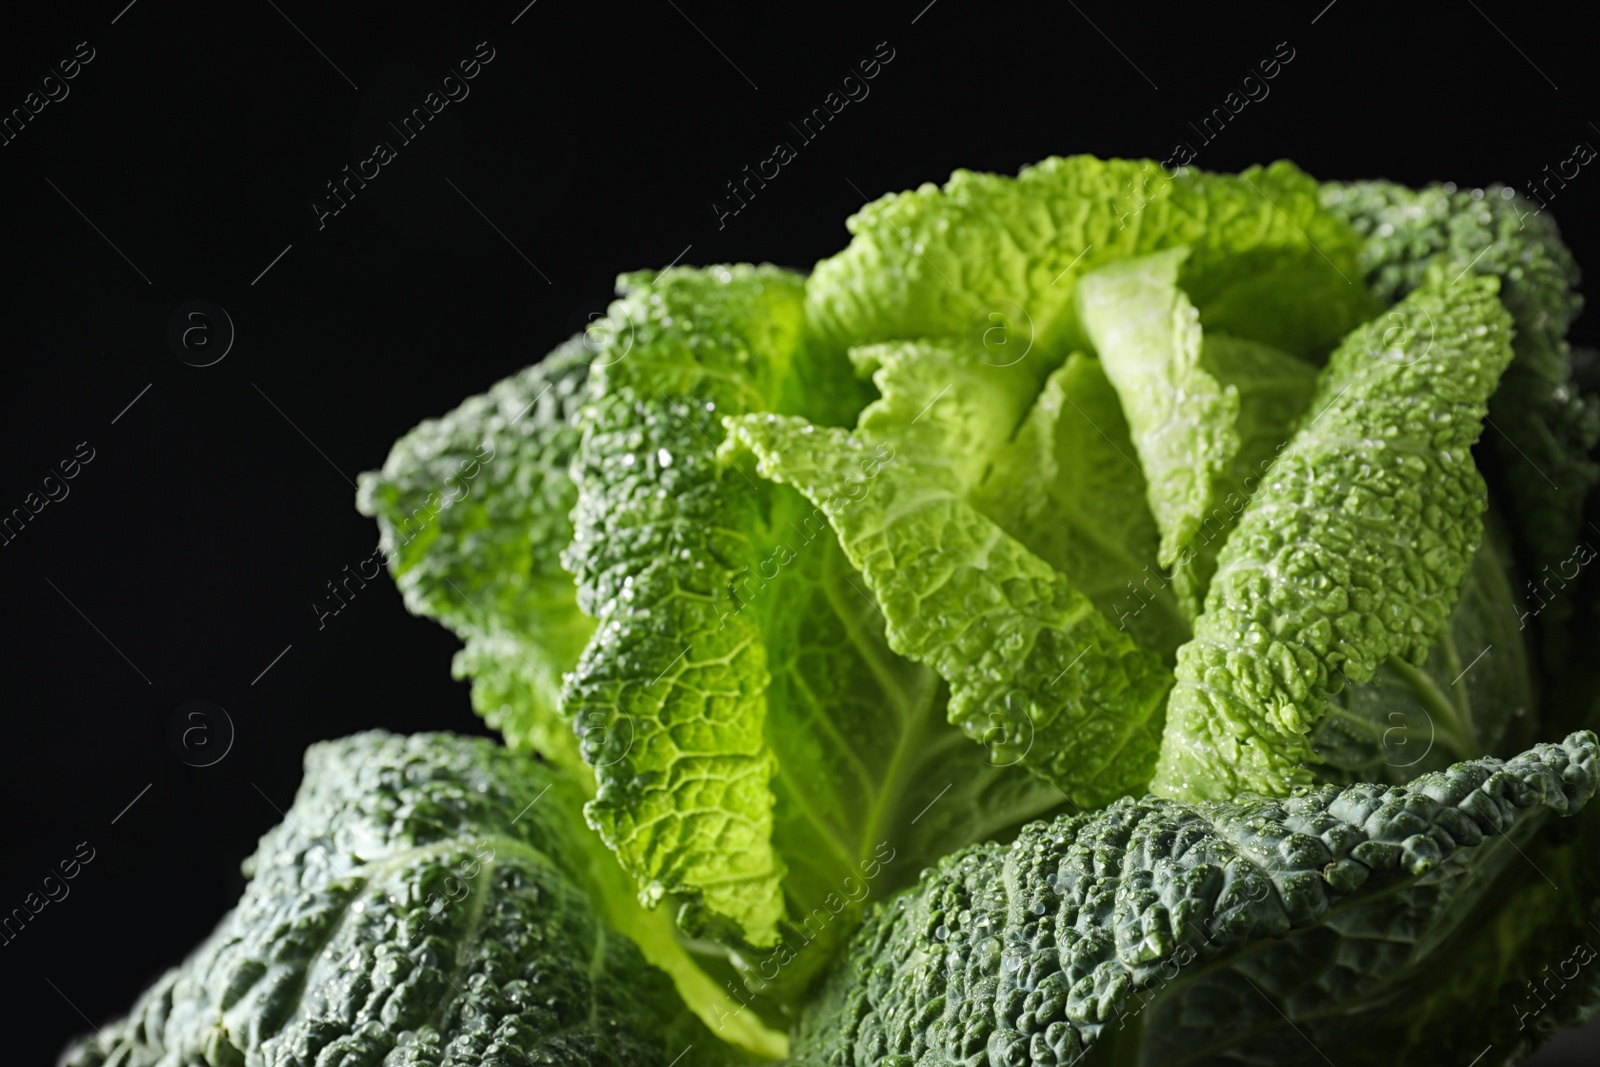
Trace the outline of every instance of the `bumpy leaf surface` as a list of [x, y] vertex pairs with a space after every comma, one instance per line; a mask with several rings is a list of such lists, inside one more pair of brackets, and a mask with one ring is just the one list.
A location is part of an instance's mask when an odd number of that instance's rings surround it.
[[375, 732], [314, 746], [307, 754], [307, 776], [284, 822], [267, 834], [245, 868], [254, 876], [239, 904], [190, 958], [155, 983], [125, 1020], [105, 1027], [63, 1057], [69, 1067], [298, 1067], [367, 1064], [395, 1067], [484, 1067], [516, 1064], [666, 1066], [690, 1046], [716, 1063], [730, 1055], [683, 1006], [668, 977], [648, 965], [632, 941], [608, 927], [598, 911], [608, 873], [590, 862], [610, 859], [592, 845], [578, 817], [579, 793], [558, 772], [485, 741], [432, 733], [403, 737]]
[[1239, 444], [1230, 464], [1217, 473], [1213, 492], [1215, 503], [1191, 538], [1185, 563], [1173, 575], [1173, 588], [1191, 613], [1196, 615], [1215, 572], [1217, 557], [1253, 493], [1258, 488], [1306, 410], [1316, 387], [1317, 368], [1274, 347], [1210, 330], [1204, 335], [1200, 366], [1227, 389], [1237, 392], [1240, 407], [1235, 425]]
[[[899, 657], [885, 643], [882, 618], [818, 509], [796, 493], [709, 460], [724, 411], [776, 407], [826, 419], [854, 420], [864, 393], [844, 357], [796, 339], [792, 274], [742, 267], [627, 277], [627, 297], [585, 339], [400, 441], [384, 473], [366, 476], [363, 500], [391, 537], [420, 508], [415, 542], [404, 544], [397, 571], [416, 609], [439, 618], [469, 641], [457, 664], [473, 676], [475, 701], [513, 746], [575, 764], [580, 778], [603, 789], [594, 809], [660, 922], [630, 932], [719, 1035], [770, 1051], [777, 1003], [795, 1000], [852, 929], [866, 904], [903, 885], [949, 848], [1003, 834], [1064, 804], [1061, 793], [1017, 767], [998, 766], [945, 721], [946, 688], [932, 670]], [[579, 665], [575, 644], [597, 631], [576, 600], [581, 589], [586, 609], [608, 622], [559, 711], [544, 676]], [[727, 947], [690, 960], [658, 927], [679, 918]], [[959, 394], [1002, 396], [1018, 387], [1015, 371], [975, 365]], [[886, 347], [856, 353], [862, 373], [892, 365], [915, 380], [923, 365]], [[439, 482], [456, 488], [464, 461], [470, 494], [432, 518], [426, 495]], [[967, 406], [970, 430], [1003, 440], [1007, 416]], [[580, 496], [566, 469], [588, 431], [577, 472], [586, 494], [576, 530], [566, 514]], [[582, 581], [551, 569], [561, 545]], [[573, 620], [563, 633], [545, 632], [558, 607]], [[546, 576], [562, 598], [532, 595]], [[555, 366], [574, 388], [547, 388]], [[716, 719], [698, 722], [700, 695]]]
[[[1579, 732], [1557, 745], [1542, 744], [1511, 760], [1483, 759], [1421, 776], [1405, 787], [1325, 786], [1283, 799], [1253, 797], [1191, 805], [1157, 798], [1124, 799], [1099, 812], [1032, 824], [1010, 846], [981, 845], [949, 857], [908, 891], [874, 911], [798, 1032], [795, 1061], [810, 1067], [1069, 1065], [1091, 1051], [1091, 1062], [1144, 1065], [1314, 1062], [1321, 1047], [1334, 1062], [1387, 1062], [1351, 1014], [1437, 981], [1433, 957], [1479, 902], [1492, 900], [1508, 867], [1520, 885], [1521, 854], [1549, 815], [1572, 816], [1592, 798], [1600, 781], [1600, 744], [1593, 733]], [[1454, 1024], [1434, 1017], [1424, 1039]]]
[[797, 489], [824, 513], [886, 619], [890, 648], [936, 670], [950, 685], [949, 719], [990, 749], [997, 764], [1022, 764], [1055, 784], [1075, 803], [1092, 807], [1142, 786], [1149, 769], [1170, 676], [1154, 654], [1139, 649], [1062, 576], [975, 508], [940, 465], [923, 466], [914, 442], [900, 452], [883, 436], [812, 425], [801, 419], [768, 414], [729, 420], [735, 442], [757, 454], [759, 474]]
[[756, 617], [739, 611], [737, 576], [761, 563], [746, 531], [759, 520], [760, 490], [728, 485], [742, 476], [714, 462], [723, 415], [778, 407], [800, 345], [801, 279], [777, 268], [676, 269], [624, 278], [608, 319], [615, 324], [602, 353], [573, 473], [579, 492], [565, 564], [577, 579], [579, 605], [597, 621], [596, 634], [568, 679], [561, 699], [600, 787], [585, 812], [652, 904], [670, 893], [684, 896], [691, 908], [683, 917], [692, 933], [705, 933], [719, 919], [758, 946], [773, 945], [784, 909], [780, 885], [785, 869], [772, 848], [772, 778], [777, 762], [765, 742], [767, 660]]
[[932, 337], [969, 337], [982, 344], [1003, 326], [1005, 358], [1039, 381], [1071, 351], [1085, 346], [1072, 309], [1076, 278], [1108, 262], [1187, 244], [1192, 250], [1179, 281], [1199, 309], [1201, 325], [1278, 346], [1299, 355], [1320, 357], [1348, 330], [1369, 316], [1376, 306], [1361, 287], [1357, 259], [1362, 243], [1348, 226], [1318, 206], [1316, 183], [1286, 161], [1228, 176], [1185, 170], [1170, 173], [1154, 162], [1074, 157], [1046, 159], [1010, 178], [958, 169], [943, 188], [930, 184], [869, 203], [846, 223], [855, 238], [844, 251], [819, 263], [807, 284], [807, 315], [823, 334], [842, 345]]
[[581, 338], [562, 346], [542, 361], [467, 400], [443, 418], [423, 422], [395, 444], [382, 470], [360, 475], [357, 507], [379, 521], [382, 553], [411, 613], [438, 620], [466, 642], [453, 663], [456, 677], [473, 679], [473, 706], [514, 747], [537, 751], [570, 767], [581, 767], [573, 731], [559, 712], [561, 675], [572, 668], [593, 630], [593, 622], [578, 609], [574, 582], [561, 566], [560, 553], [572, 538], [571, 510], [578, 496], [567, 469], [581, 436], [574, 419], [586, 395], [591, 353]]
[[[595, 373], [574, 475], [580, 489], [567, 563], [578, 578], [579, 604], [600, 623], [562, 696], [601, 788], [586, 812], [652, 904], [670, 899], [682, 928], [730, 947], [745, 990], [782, 1002], [798, 995], [854, 925], [867, 898], [901, 884], [953, 844], [981, 839], [1060, 806], [1061, 795], [1017, 768], [991, 765], [943, 721], [945, 693], [934, 674], [905, 661], [884, 643], [883, 624], [816, 507], [792, 490], [763, 481], [717, 454], [726, 417], [757, 411], [799, 412], [822, 423], [855, 419], [863, 393], [842, 355], [812, 343], [801, 331], [798, 277], [775, 268], [713, 267], [626, 278]], [[858, 354], [862, 366], [908, 366], [892, 351]], [[988, 379], [1001, 394], [1016, 386]]]
[[1538, 722], [1538, 704], [1523, 631], [1508, 579], [1509, 562], [1498, 522], [1489, 526], [1445, 630], [1420, 667], [1395, 658], [1387, 661], [1367, 684], [1346, 687], [1330, 700], [1330, 711], [1312, 736], [1320, 780], [1338, 782], [1361, 780], [1401, 784], [1420, 773], [1440, 769], [1459, 759], [1514, 753], [1533, 741]]
[[[1397, 300], [1420, 284], [1431, 267], [1446, 269], [1451, 277], [1468, 272], [1501, 278], [1501, 297], [1515, 320], [1514, 359], [1490, 405], [1491, 428], [1484, 441], [1494, 461], [1489, 478], [1524, 549], [1523, 562], [1534, 589], [1548, 573], [1561, 571], [1586, 533], [1582, 528], [1583, 503], [1600, 479], [1600, 465], [1591, 454], [1600, 436], [1600, 396], [1580, 390], [1574, 376], [1574, 359], [1564, 335], [1584, 304], [1576, 289], [1580, 272], [1545, 206], [1500, 185], [1471, 190], [1434, 185], [1416, 191], [1383, 181], [1323, 185], [1321, 199], [1329, 212], [1344, 219], [1366, 238], [1360, 261], [1371, 290], [1384, 301]], [[1548, 644], [1564, 645], [1564, 624], [1575, 608], [1571, 598], [1557, 598], [1539, 620]]]
[[1159, 533], [1146, 499], [1146, 485], [1117, 395], [1098, 360], [1076, 353], [1050, 375], [1014, 437], [996, 457], [973, 499], [977, 507], [1080, 589], [1098, 609], [1144, 647], [1160, 653], [1168, 661], [1191, 633], [1157, 558]]
[[1444, 631], [1457, 594], [1481, 539], [1486, 490], [1471, 455], [1488, 399], [1510, 357], [1510, 318], [1498, 301], [1493, 277], [1470, 276], [1456, 282], [1437, 277], [1399, 304], [1391, 316], [1353, 331], [1322, 373], [1306, 419], [1247, 506], [1222, 552], [1193, 640], [1181, 649], [1153, 790], [1181, 798], [1225, 797], [1246, 790], [1278, 795], [1309, 781], [1310, 733], [1327, 713], [1327, 697], [1350, 682], [1366, 682], [1390, 656], [1418, 663]]

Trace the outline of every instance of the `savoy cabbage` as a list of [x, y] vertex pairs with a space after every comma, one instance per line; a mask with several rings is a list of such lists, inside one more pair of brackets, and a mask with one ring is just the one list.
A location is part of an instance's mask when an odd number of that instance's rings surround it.
[[967, 172], [871, 203], [848, 221], [853, 240], [807, 275], [771, 265], [679, 267], [623, 275], [608, 315], [547, 358], [407, 434], [358, 490], [407, 605], [462, 637], [454, 669], [508, 749], [448, 738], [369, 735], [313, 750], [298, 807], [264, 842], [240, 908], [129, 1017], [69, 1054], [71, 1064], [482, 1064], [772, 1059], [829, 1067], [1104, 1063], [1507, 1062], [1600, 1004], [1600, 968], [1566, 970], [1600, 926], [1600, 817], [1585, 809], [1599, 777], [1600, 674], [1582, 654], [1600, 635], [1587, 543], [1600, 413], [1573, 373], [1576, 268], [1547, 217], [1524, 227], [1515, 195], [1372, 183], [1320, 184], [1285, 162], [1230, 176], [1082, 156], [1044, 161], [1013, 178]]

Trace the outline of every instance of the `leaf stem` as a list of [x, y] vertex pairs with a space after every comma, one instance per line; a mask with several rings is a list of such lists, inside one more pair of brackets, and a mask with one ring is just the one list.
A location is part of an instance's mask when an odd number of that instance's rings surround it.
[[1469, 722], [1465, 721], [1460, 709], [1442, 692], [1430, 674], [1398, 657], [1390, 657], [1387, 665], [1405, 681], [1433, 722], [1435, 734], [1460, 760], [1480, 757], [1483, 753]]

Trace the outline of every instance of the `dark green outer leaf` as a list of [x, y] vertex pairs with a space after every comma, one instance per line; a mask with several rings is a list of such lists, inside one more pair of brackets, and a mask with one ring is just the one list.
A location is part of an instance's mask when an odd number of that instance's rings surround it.
[[1508, 856], [1505, 872], [1430, 961], [1424, 973], [1401, 994], [1365, 1013], [1360, 1025], [1371, 1046], [1386, 1049], [1386, 1061], [1400, 1067], [1425, 1067], [1444, 1062], [1469, 1064], [1481, 1055], [1480, 1067], [1505, 1067], [1518, 1062], [1562, 1029], [1583, 1025], [1600, 1007], [1600, 875], [1600, 812], [1591, 807], [1570, 823], [1553, 826], [1523, 847], [1524, 856]]
[[381, 549], [410, 612], [440, 621], [466, 643], [453, 662], [455, 676], [473, 678], [473, 706], [514, 748], [541, 753], [568, 766], [581, 767], [573, 731], [558, 711], [561, 674], [573, 667], [594, 626], [578, 608], [574, 580], [561, 567], [560, 552], [573, 538], [569, 514], [578, 496], [567, 469], [581, 436], [574, 417], [586, 397], [591, 352], [582, 339], [573, 339], [536, 364], [466, 400], [442, 418], [424, 421], [395, 444], [381, 471], [361, 474], [357, 509], [379, 521]]
[[684, 1008], [668, 978], [645, 963], [634, 943], [607, 929], [595, 911], [600, 891], [587, 866], [594, 847], [578, 815], [579, 793], [552, 769], [480, 740], [433, 733], [402, 737], [374, 731], [309, 749], [306, 779], [285, 821], [266, 835], [245, 869], [254, 876], [240, 903], [187, 961], [158, 980], [127, 1017], [66, 1053], [69, 1067], [320, 1067], [382, 1064], [386, 1067], [513, 1067], [528, 1064], [666, 1065], [689, 1045], [715, 1062], [726, 1052]]
[[[1334, 1013], [1422, 980], [1430, 955], [1492, 888], [1495, 873], [1521, 859], [1496, 837], [1523, 848], [1548, 814], [1573, 815], [1600, 786], [1600, 740], [1587, 730], [1506, 761], [1486, 758], [1420, 777], [1406, 787], [1323, 787], [1278, 800], [1251, 796], [1190, 806], [1153, 797], [1120, 801], [1097, 813], [1031, 824], [1011, 846], [981, 845], [946, 859], [914, 888], [873, 912], [797, 1034], [796, 1062], [831, 1067], [1067, 1066], [1100, 1041], [1107, 1061], [1151, 1064], [1231, 1062], [1280, 1063], [1308, 1059], [1288, 1019]], [[1358, 1049], [1363, 1035], [1346, 1022], [1343, 1039]], [[1119, 1034], [1130, 1023], [1145, 1042]]]

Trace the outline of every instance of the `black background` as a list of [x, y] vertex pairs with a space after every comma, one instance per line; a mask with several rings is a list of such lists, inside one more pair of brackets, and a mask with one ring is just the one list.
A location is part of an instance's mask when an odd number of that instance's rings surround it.
[[[0, 512], [16, 507], [83, 441], [95, 452], [59, 500], [0, 549], [6, 628], [0, 787], [0, 912], [9, 912], [83, 841], [96, 851], [63, 900], [49, 905], [1, 951], [9, 1062], [48, 1062], [68, 1036], [112, 1016], [210, 929], [241, 889], [239, 862], [292, 799], [306, 744], [362, 728], [483, 730], [448, 665], [457, 642], [434, 624], [409, 617], [387, 579], [372, 583], [320, 629], [311, 604], [342, 569], [371, 555], [376, 527], [353, 510], [353, 476], [381, 464], [396, 436], [539, 357], [602, 306], [620, 269], [761, 259], [803, 268], [845, 244], [844, 219], [868, 197], [946, 177], [956, 166], [1005, 172], [1054, 153], [1166, 157], [1180, 139], [1197, 148], [1196, 166], [1223, 171], [1287, 156], [1318, 177], [1528, 183], [1582, 140], [1597, 144], [1589, 36], [1542, 8], [1494, 0], [1411, 7], [1346, 0], [1264, 6], [1073, 3], [1040, 8], [953, 1], [715, 7], [698, 0], [650, 0], [622, 7], [549, 0], [425, 7], [248, 0], [233, 5], [115, 0], [8, 12], [0, 59], [0, 111], [9, 112], [84, 40], [95, 59], [0, 152], [6, 341], [0, 447]], [[168, 314], [191, 298], [225, 306], [238, 333], [228, 358], [206, 369], [183, 364], [164, 342]], [[166, 743], [167, 719], [190, 698], [220, 703], [238, 730], [228, 757], [205, 769], [184, 765]], [[1580, 263], [1600, 263], [1600, 177], [1585, 170], [1550, 203]], [[388, 128], [485, 40], [495, 58], [411, 145]], [[789, 130], [883, 41], [894, 53], [869, 88], [808, 145]], [[1283, 42], [1295, 57], [1209, 145], [1188, 128]], [[378, 139], [397, 144], [397, 158], [320, 230], [310, 202]], [[711, 201], [782, 139], [799, 155], [720, 229]], [[1592, 316], [1576, 336], [1595, 342]]]

